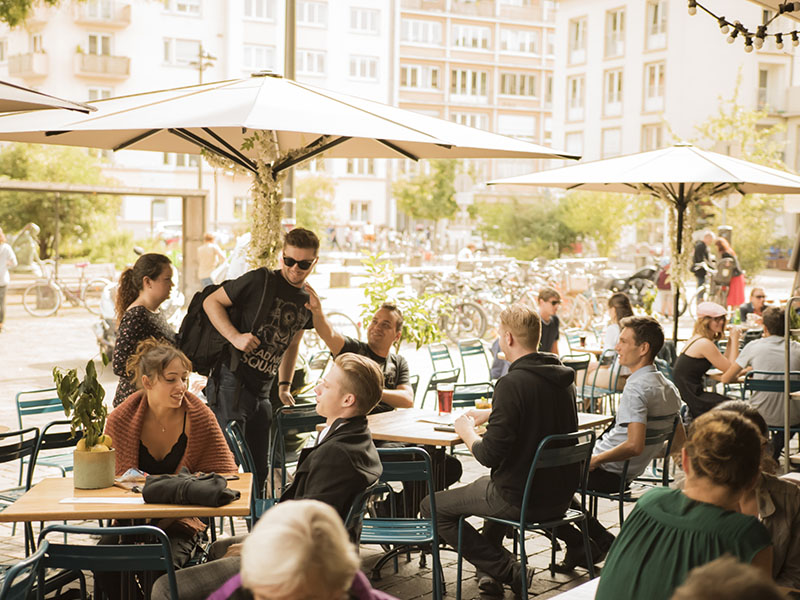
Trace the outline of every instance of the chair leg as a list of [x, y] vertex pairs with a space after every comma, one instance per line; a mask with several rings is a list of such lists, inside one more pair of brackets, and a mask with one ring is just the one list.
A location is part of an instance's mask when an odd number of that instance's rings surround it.
[[620, 527], [621, 527], [624, 520], [624, 494], [620, 494], [619, 505], [619, 517]]
[[521, 581], [522, 599], [527, 600], [528, 599], [527, 580], [527, 558], [525, 546], [525, 532], [523, 528], [520, 528], [519, 533], [519, 538], [520, 542], [519, 547], [519, 554], [521, 567], [520, 572]]
[[555, 577], [555, 571], [554, 569], [556, 561], [556, 544], [555, 529], [551, 529], [549, 533], [550, 533], [551, 545], [551, 559], [549, 567], [551, 577]]
[[456, 600], [461, 600], [462, 582], [462, 532], [464, 520], [463, 516], [459, 517], [457, 547], [457, 569], [456, 592]]
[[581, 522], [581, 529], [584, 542], [585, 556], [588, 557], [587, 563], [590, 579], [595, 579], [595, 573], [590, 544], [590, 540], [588, 532], [588, 519], [584, 518]]

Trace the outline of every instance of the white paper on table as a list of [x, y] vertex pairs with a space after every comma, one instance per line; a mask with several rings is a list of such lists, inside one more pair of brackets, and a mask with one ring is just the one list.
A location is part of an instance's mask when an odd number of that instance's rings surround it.
[[137, 497], [79, 497], [63, 498], [58, 503], [71, 504], [144, 504], [144, 499], [141, 496]]

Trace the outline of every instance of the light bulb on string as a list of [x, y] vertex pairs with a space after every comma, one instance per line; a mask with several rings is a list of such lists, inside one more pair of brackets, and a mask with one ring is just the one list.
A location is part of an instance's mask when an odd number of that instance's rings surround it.
[[800, 40], [798, 37], [798, 32], [794, 30], [791, 34], [792, 46], [796, 47], [800, 44]]
[[776, 48], [780, 50], [783, 49], [783, 42], [782, 35], [781, 33], [777, 33], [776, 35], [775, 33], [775, 40]]
[[696, 0], [688, 0], [688, 11], [689, 15], [694, 16], [696, 13]]
[[752, 38], [748, 37], [747, 37], [745, 42], [745, 46], [744, 48], [745, 52], [752, 52], [753, 48], [753, 42]]
[[761, 49], [763, 46], [764, 41], [761, 37], [756, 37], [753, 43], [756, 49]]
[[733, 29], [730, 33], [731, 34], [727, 37], [727, 41], [730, 45], [734, 43], [737, 36], [738, 36], [739, 32], [737, 29]]
[[728, 24], [724, 16], [720, 17], [719, 16], [718, 22], [720, 29], [721, 33], [724, 34], [728, 33], [729, 29], [730, 29]]

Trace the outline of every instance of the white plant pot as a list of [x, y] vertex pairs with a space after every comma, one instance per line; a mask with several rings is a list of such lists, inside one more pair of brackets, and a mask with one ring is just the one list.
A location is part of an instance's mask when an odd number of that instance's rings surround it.
[[104, 452], [91, 452], [83, 450], [77, 450], [73, 451], [74, 458], [73, 475], [75, 489], [97, 489], [110, 487], [114, 484], [115, 472], [115, 449]]

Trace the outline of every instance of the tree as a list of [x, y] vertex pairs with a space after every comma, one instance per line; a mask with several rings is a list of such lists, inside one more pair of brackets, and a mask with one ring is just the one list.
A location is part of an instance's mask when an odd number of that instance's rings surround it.
[[584, 237], [593, 239], [596, 243], [600, 256], [608, 256], [621, 237], [623, 227], [633, 222], [634, 216], [634, 203], [624, 195], [615, 193], [578, 191], [570, 193], [564, 197], [559, 208], [559, 218], [571, 228], [575, 233]]
[[[783, 170], [787, 169], [780, 158], [784, 143], [778, 140], [785, 127], [779, 124], [764, 126], [763, 122], [768, 116], [768, 110], [750, 110], [738, 103], [739, 81], [737, 81], [733, 96], [726, 100], [721, 98], [718, 112], [696, 128], [704, 145], [723, 145], [729, 154], [739, 158]], [[717, 206], [711, 206], [711, 225], [732, 225], [732, 241], [741, 267], [750, 279], [765, 267], [768, 248], [776, 238], [775, 223], [784, 210], [782, 196], [754, 194], [747, 194], [735, 207], [725, 210]]]
[[325, 237], [321, 235], [330, 224], [334, 208], [335, 185], [332, 180], [323, 176], [314, 175], [296, 179], [296, 196], [297, 200], [296, 211], [296, 219], [297, 225], [313, 231], [322, 239]]
[[391, 188], [397, 200], [398, 208], [411, 217], [417, 219], [434, 221], [453, 217], [458, 209], [454, 198], [455, 192], [454, 181], [458, 166], [458, 161], [441, 159], [430, 161], [430, 171], [426, 173], [421, 173], [413, 177], [396, 181]]
[[506, 245], [513, 256], [521, 260], [531, 260], [538, 257], [557, 258], [576, 238], [575, 233], [566, 222], [559, 218], [559, 207], [556, 201], [540, 197], [530, 202], [523, 202], [516, 198], [511, 198], [509, 202], [497, 203], [477, 203], [476, 215], [480, 223], [480, 231], [490, 239]]
[[[114, 219], [119, 212], [120, 199], [73, 194], [62, 194], [35, 192], [0, 192], [0, 221], [7, 231], [18, 230], [29, 222], [35, 222], [41, 229], [39, 240], [41, 257], [49, 257], [53, 252], [57, 222], [62, 240], [82, 243], [92, 239], [97, 234], [114, 229]], [[74, 148], [15, 143], [0, 149], [0, 171], [10, 179], [43, 182], [94, 184], [110, 183], [101, 175], [100, 163], [85, 150]]]
[[[4, 22], [13, 28], [25, 21], [31, 12], [34, 4], [34, 0], [3, 0], [0, 4], [0, 21]], [[39, 3], [49, 6], [58, 6], [61, 0], [39, 0]]]

